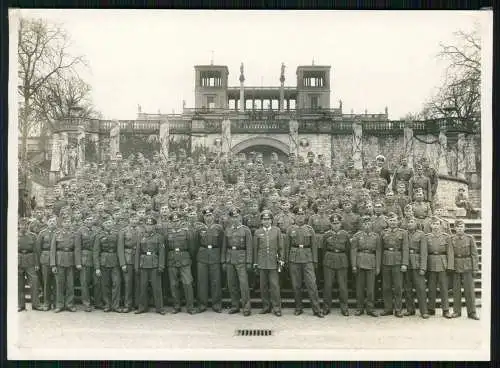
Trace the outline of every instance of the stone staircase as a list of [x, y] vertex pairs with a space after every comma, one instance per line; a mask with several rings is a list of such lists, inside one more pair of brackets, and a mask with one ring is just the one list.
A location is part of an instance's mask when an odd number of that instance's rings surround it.
[[[480, 308], [482, 295], [481, 286], [482, 243], [481, 230], [481, 220], [466, 220], [466, 233], [474, 236], [478, 248], [479, 256], [479, 274], [475, 280], [476, 305]], [[285, 269], [285, 273], [280, 275], [281, 292], [282, 304], [284, 308], [294, 308], [295, 305], [293, 293], [287, 271]], [[251, 298], [252, 308], [261, 308], [261, 298], [257, 280], [256, 287], [251, 290]], [[354, 308], [356, 304], [355, 295], [354, 278], [350, 273], [348, 286], [349, 290], [349, 307]], [[376, 279], [376, 308], [383, 308], [382, 293], [381, 287], [382, 285], [381, 275]], [[225, 307], [230, 307], [230, 300], [225, 277], [223, 277], [223, 303]], [[75, 296], [78, 304], [80, 301], [80, 293], [78, 273], [75, 273], [76, 277], [75, 284]], [[303, 291], [303, 306], [310, 309], [310, 302], [305, 288]], [[333, 291], [333, 296], [334, 300], [333, 307], [338, 309], [338, 291], [335, 287]], [[451, 292], [452, 286], [452, 277], [450, 274], [449, 281], [449, 287], [450, 291], [449, 298], [450, 306], [453, 306], [453, 297]], [[322, 298], [322, 276], [318, 282], [320, 298]], [[29, 291], [29, 287], [25, 289], [27, 301], [29, 302], [30, 296]], [[438, 309], [441, 303], [438, 292], [437, 303]], [[465, 306], [465, 300], [462, 293], [462, 306]], [[171, 301], [168, 295], [167, 300], [167, 305], [171, 305]], [[251, 276], [249, 280], [255, 280], [255, 276]], [[152, 299], [150, 305], [154, 305]], [[163, 288], [168, 289], [168, 286]]]

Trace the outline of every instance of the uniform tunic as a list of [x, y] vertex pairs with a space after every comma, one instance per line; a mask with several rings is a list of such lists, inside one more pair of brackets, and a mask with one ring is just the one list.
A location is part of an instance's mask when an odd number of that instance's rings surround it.
[[442, 307], [443, 312], [447, 312], [449, 308], [448, 293], [448, 279], [446, 271], [449, 270], [453, 270], [454, 264], [453, 247], [449, 235], [441, 232], [435, 233], [433, 232], [425, 235], [428, 245], [428, 263], [427, 268], [429, 273], [428, 276], [428, 309], [431, 311], [435, 311], [435, 302], [437, 290], [437, 283], [439, 283]]
[[479, 271], [478, 263], [479, 263], [478, 251], [473, 236], [467, 234], [461, 235], [456, 234], [451, 239], [454, 256], [454, 279], [453, 284], [454, 306], [454, 312], [459, 315], [461, 311], [461, 288], [463, 284], [468, 316], [476, 313], [474, 283], [474, 273]]
[[37, 249], [37, 239], [36, 234], [29, 232], [25, 232], [24, 234], [20, 233], [18, 239], [18, 308], [25, 308], [25, 278], [27, 276], [30, 287], [32, 308], [37, 309], [39, 306], [39, 285], [38, 272], [34, 270], [40, 266], [39, 259], [39, 249]]
[[421, 275], [420, 271], [426, 271], [427, 269], [428, 248], [426, 234], [422, 231], [417, 229], [413, 231], [408, 231], [409, 247], [409, 257], [408, 270], [405, 275], [404, 280], [405, 288], [406, 308], [408, 312], [415, 312], [415, 296], [412, 289], [415, 288], [419, 309], [421, 314], [427, 314], [427, 299], [426, 290], [425, 275]]
[[119, 309], [121, 290], [121, 274], [119, 266], [118, 251], [118, 237], [119, 233], [114, 229], [110, 231], [102, 231], [95, 235], [94, 250], [93, 254], [94, 258], [94, 268], [101, 271], [101, 281], [104, 305], [106, 310], [112, 309], [116, 311]]
[[51, 304], [55, 301], [55, 275], [52, 273], [50, 265], [50, 249], [53, 235], [55, 231], [48, 228], [46, 228], [40, 232], [37, 238], [37, 248], [40, 252], [39, 261], [41, 270], [42, 278], [43, 298], [43, 302], [44, 306], [50, 308]]

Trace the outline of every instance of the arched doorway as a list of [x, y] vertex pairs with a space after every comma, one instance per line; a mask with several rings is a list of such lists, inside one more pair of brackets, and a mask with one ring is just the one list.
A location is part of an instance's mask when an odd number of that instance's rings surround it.
[[277, 139], [268, 137], [254, 137], [239, 143], [232, 148], [232, 153], [234, 154], [243, 153], [247, 154], [251, 152], [259, 152], [263, 154], [263, 158], [265, 163], [269, 163], [272, 152], [276, 152], [278, 155], [278, 159], [283, 162], [287, 162], [288, 160], [289, 146]]

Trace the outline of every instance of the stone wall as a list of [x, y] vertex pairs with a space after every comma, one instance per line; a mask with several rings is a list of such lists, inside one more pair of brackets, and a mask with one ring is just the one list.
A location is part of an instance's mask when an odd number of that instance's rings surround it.
[[327, 134], [299, 134], [299, 142], [304, 139], [307, 139], [309, 146], [303, 146], [299, 145], [299, 156], [306, 158], [309, 151], [311, 151], [317, 156], [323, 154], [325, 162], [329, 167], [331, 161], [332, 149], [332, 145], [331, 136]]
[[436, 201], [441, 208], [452, 211], [456, 209], [455, 202], [455, 197], [458, 193], [458, 189], [461, 187], [464, 187], [467, 195], [469, 194], [468, 191], [467, 184], [465, 181], [450, 177], [444, 176], [440, 176], [439, 178], [436, 197]]

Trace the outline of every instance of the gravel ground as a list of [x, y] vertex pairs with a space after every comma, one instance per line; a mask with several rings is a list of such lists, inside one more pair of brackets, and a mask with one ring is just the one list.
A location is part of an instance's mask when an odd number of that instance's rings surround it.
[[[133, 359], [135, 353], [145, 353], [144, 359], [198, 359], [204, 358], [215, 359], [260, 359], [259, 354], [266, 354], [261, 349], [267, 349], [277, 359], [301, 359], [294, 354], [282, 355], [280, 349], [296, 349], [306, 355], [309, 349], [328, 349], [326, 353], [332, 359], [360, 359], [368, 354], [375, 358], [387, 359], [395, 354], [403, 359], [418, 359], [424, 350], [428, 359], [434, 357], [460, 359], [462, 353], [474, 353], [477, 360], [489, 347], [489, 334], [485, 334], [485, 321], [475, 321], [465, 318], [446, 320], [439, 314], [425, 321], [417, 316], [400, 319], [393, 317], [342, 317], [337, 310], [323, 319], [315, 318], [310, 310], [298, 317], [293, 315], [293, 310], [285, 309], [281, 318], [270, 315], [259, 315], [256, 309], [250, 318], [239, 315], [218, 314], [211, 311], [191, 316], [183, 312], [174, 316], [168, 313], [164, 316], [150, 312], [142, 315], [95, 312], [60, 313], [31, 311], [18, 313], [10, 319], [15, 333], [9, 337], [9, 358], [24, 359]], [[235, 336], [236, 329], [273, 329], [273, 335], [257, 337]], [[246, 349], [236, 356], [219, 349]], [[204, 349], [204, 355], [197, 355], [188, 349]], [[323, 354], [315, 354], [316, 359], [325, 359]], [[342, 349], [349, 351], [351, 355], [345, 355]]]

